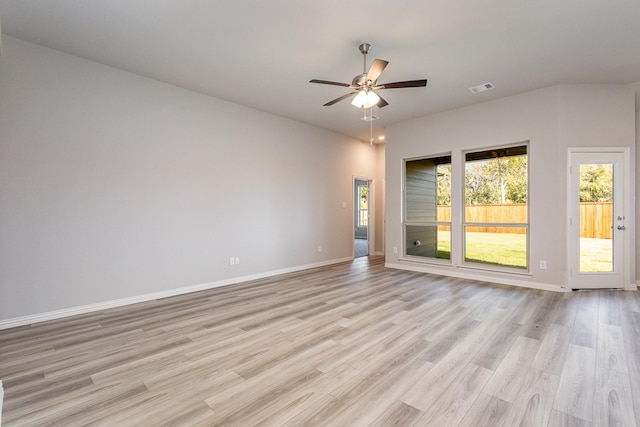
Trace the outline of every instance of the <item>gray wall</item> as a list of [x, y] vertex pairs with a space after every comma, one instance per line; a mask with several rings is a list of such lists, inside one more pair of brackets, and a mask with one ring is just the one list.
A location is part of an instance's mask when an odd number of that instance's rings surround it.
[[[380, 148], [311, 126], [199, 94], [5, 36], [0, 66], [0, 321], [104, 302], [331, 262], [353, 256], [353, 175], [378, 177]], [[229, 256], [240, 257], [240, 265], [230, 265]]]

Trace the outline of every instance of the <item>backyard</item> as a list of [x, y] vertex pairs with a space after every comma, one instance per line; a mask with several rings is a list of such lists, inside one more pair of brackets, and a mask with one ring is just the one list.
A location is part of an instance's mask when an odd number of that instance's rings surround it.
[[[471, 262], [494, 264], [514, 268], [526, 269], [526, 247], [526, 235], [521, 234], [466, 232], [466, 243], [467, 255], [464, 261]], [[603, 271], [611, 271], [612, 266], [611, 261], [612, 239], [580, 238], [581, 259], [580, 270], [584, 272]], [[438, 231], [438, 258], [445, 259], [450, 259], [450, 231]]]

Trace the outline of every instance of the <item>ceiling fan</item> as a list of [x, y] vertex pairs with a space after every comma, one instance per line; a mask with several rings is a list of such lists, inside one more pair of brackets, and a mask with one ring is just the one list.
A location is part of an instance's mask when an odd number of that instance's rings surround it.
[[351, 84], [315, 79], [310, 80], [310, 83], [315, 83], [340, 86], [346, 87], [354, 90], [354, 91], [339, 97], [324, 104], [324, 106], [330, 106], [351, 96], [356, 95], [352, 101], [352, 105], [361, 108], [370, 108], [376, 105], [381, 108], [389, 104], [375, 92], [378, 90], [385, 89], [408, 88], [415, 87], [425, 87], [427, 83], [427, 79], [396, 82], [392, 83], [378, 84], [377, 80], [389, 62], [384, 60], [375, 59], [367, 72], [366, 66], [366, 57], [371, 47], [369, 43], [364, 43], [359, 46], [360, 51], [363, 55], [363, 73], [354, 77]]

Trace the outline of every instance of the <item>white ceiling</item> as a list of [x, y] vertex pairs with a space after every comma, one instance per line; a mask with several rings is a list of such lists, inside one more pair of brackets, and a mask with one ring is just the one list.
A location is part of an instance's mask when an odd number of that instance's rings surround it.
[[[398, 0], [393, 2], [380, 0], [268, 0], [0, 0], [0, 17], [5, 34], [165, 82], [369, 141], [369, 124], [360, 119], [364, 113], [346, 100], [327, 108], [324, 103], [347, 92], [347, 88], [307, 83], [313, 78], [350, 83], [351, 79], [362, 71], [362, 58], [357, 46], [365, 41], [372, 44], [368, 65], [374, 57], [391, 61], [378, 82], [388, 82], [429, 78], [427, 88], [392, 89], [381, 92], [390, 105], [372, 113], [380, 118], [374, 122], [374, 135], [384, 134], [384, 126], [411, 118], [561, 83], [640, 83], [640, 0]], [[497, 89], [473, 95], [467, 88], [490, 81]]]

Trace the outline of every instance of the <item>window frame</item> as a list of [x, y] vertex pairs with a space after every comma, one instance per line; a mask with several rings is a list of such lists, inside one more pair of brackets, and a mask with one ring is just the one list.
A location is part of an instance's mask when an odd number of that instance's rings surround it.
[[[450, 247], [449, 258], [437, 258], [438, 249], [436, 240], [436, 256], [429, 256], [417, 255], [408, 253], [407, 234], [407, 228], [424, 226], [429, 227], [448, 227], [451, 237], [452, 225], [451, 218], [447, 221], [439, 221], [437, 218], [437, 198], [438, 194], [437, 189], [437, 171], [436, 174], [436, 193], [435, 191], [436, 220], [420, 220], [408, 218], [407, 195], [407, 163], [425, 160], [434, 160], [436, 166], [439, 164], [448, 164], [452, 166], [452, 152], [423, 156], [412, 158], [403, 159], [403, 188], [402, 197], [402, 234], [403, 238], [402, 251], [402, 257], [406, 259], [415, 260], [421, 262], [443, 264], [448, 265], [452, 265], [451, 246], [450, 242]], [[437, 159], [449, 159], [448, 163], [437, 163]]]
[[[531, 269], [530, 256], [530, 172], [530, 145], [528, 140], [524, 142], [483, 148], [476, 148], [462, 151], [461, 160], [462, 164], [461, 171], [461, 184], [462, 188], [461, 199], [462, 211], [460, 229], [462, 240], [460, 263], [463, 267], [500, 272], [507, 272], [523, 274], [529, 274]], [[519, 149], [523, 147], [525, 150], [524, 155], [526, 155], [526, 222], [489, 222], [467, 221], [466, 207], [467, 209], [466, 192], [467, 156], [472, 153], [480, 155], [481, 153], [493, 151], [506, 151], [510, 149]], [[523, 228], [525, 236], [525, 268], [498, 264], [473, 261], [469, 261], [467, 255], [467, 229], [472, 227], [487, 228]], [[522, 155], [522, 154], [513, 154], [510, 156]]]

